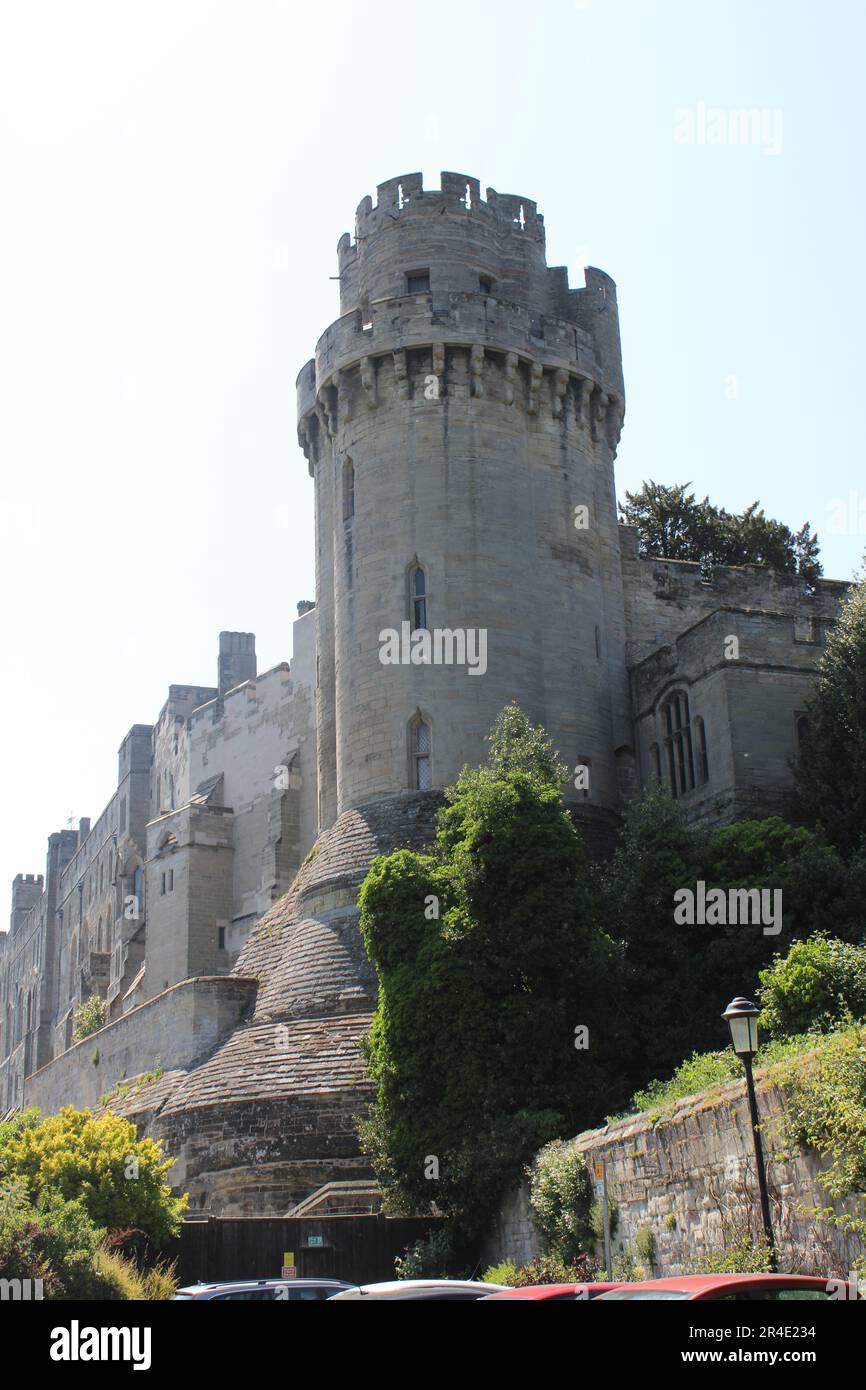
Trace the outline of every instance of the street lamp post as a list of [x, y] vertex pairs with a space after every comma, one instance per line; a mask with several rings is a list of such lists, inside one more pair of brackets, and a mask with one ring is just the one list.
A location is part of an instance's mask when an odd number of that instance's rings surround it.
[[754, 1003], [742, 997], [737, 997], [730, 1003], [722, 1016], [729, 1022], [734, 1050], [745, 1070], [764, 1232], [770, 1255], [771, 1268], [775, 1271], [777, 1262], [775, 1242], [773, 1234], [765, 1168], [753, 1076], [753, 1059], [758, 1047], [758, 1010]]

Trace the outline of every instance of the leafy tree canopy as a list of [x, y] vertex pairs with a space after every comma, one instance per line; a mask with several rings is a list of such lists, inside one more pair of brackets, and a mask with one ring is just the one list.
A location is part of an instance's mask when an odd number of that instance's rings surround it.
[[622, 521], [637, 528], [640, 552], [644, 556], [697, 562], [709, 567], [722, 565], [739, 566], [748, 564], [763, 565], [783, 573], [800, 575], [807, 582], [812, 583], [824, 573], [818, 558], [819, 542], [808, 521], [795, 533], [782, 523], [767, 517], [757, 500], [737, 515], [710, 503], [707, 496], [698, 502], [688, 483], [668, 486], [649, 480], [638, 493], [626, 493], [626, 503], [619, 506]]
[[[609, 1053], [603, 1041], [612, 1007], [612, 945], [594, 923], [588, 871], [581, 840], [560, 799], [562, 770], [545, 736], [514, 705], [502, 713], [490, 739], [491, 755], [486, 767], [464, 770], [448, 793], [434, 852], [423, 856], [406, 850], [375, 860], [360, 891], [361, 931], [379, 978], [379, 1000], [367, 1055], [378, 1095], [361, 1137], [395, 1209], [423, 1210], [432, 1204], [453, 1218], [460, 1233], [475, 1231], [530, 1155], [549, 1138], [587, 1123], [602, 1106]], [[578, 1027], [587, 1028], [587, 1047], [575, 1047]]]
[[188, 1198], [173, 1196], [165, 1175], [172, 1162], [163, 1158], [161, 1146], [152, 1139], [137, 1139], [135, 1125], [107, 1110], [98, 1117], [70, 1106], [36, 1123], [31, 1112], [20, 1125], [12, 1125], [0, 1143], [0, 1179], [19, 1179], [26, 1183], [30, 1199], [37, 1203], [49, 1198], [80, 1202], [90, 1219], [101, 1228], [138, 1232], [156, 1248], [175, 1234]]
[[[757, 992], [759, 970], [770, 965], [775, 954], [819, 930], [857, 943], [864, 939], [866, 868], [862, 860], [847, 865], [836, 850], [807, 828], [790, 826], [778, 817], [735, 823], [711, 832], [686, 825], [679, 807], [660, 789], [653, 789], [629, 808], [619, 846], [610, 862], [595, 869], [605, 926], [624, 951], [624, 970], [619, 1003], [617, 1049], [629, 1090], [635, 1090], [653, 1076], [667, 1076], [690, 1053], [727, 1046], [728, 1037], [720, 1015], [732, 996]], [[755, 923], [680, 925], [674, 918], [674, 894], [683, 887], [697, 892], [698, 880], [707, 888], [750, 889], [781, 895], [781, 930], [772, 935]], [[777, 900], [773, 895], [766, 902], [773, 909]]]

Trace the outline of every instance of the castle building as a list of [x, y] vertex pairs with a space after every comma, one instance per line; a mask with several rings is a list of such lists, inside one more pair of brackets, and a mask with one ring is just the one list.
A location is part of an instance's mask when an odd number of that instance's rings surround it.
[[[375, 854], [430, 843], [442, 789], [486, 754], [484, 739], [502, 708], [513, 700], [546, 729], [571, 771], [564, 797], [594, 850], [609, 847], [627, 800], [659, 778], [696, 822], [717, 823], [781, 809], [817, 657], [847, 586], [748, 567], [703, 573], [699, 565], [641, 557], [635, 533], [617, 522], [613, 466], [625, 408], [615, 283], [590, 267], [582, 287], [570, 288], [564, 267], [547, 267], [543, 219], [530, 199], [481, 190], [476, 179], [449, 172], [429, 191], [416, 173], [387, 181], [358, 207], [354, 234], [339, 241], [340, 313], [297, 378], [299, 437], [315, 487], [316, 603], [299, 605], [291, 663], [257, 676], [252, 634], [221, 633], [218, 687], [174, 686], [155, 726], [134, 725], [121, 747], [118, 788], [98, 822], [50, 836], [46, 877], [15, 879], [11, 931], [0, 938], [0, 1110], [22, 1104], [96, 1103], [126, 1076], [146, 1079], [113, 1101], [176, 1154], [175, 1180], [208, 1212], [283, 1213], [326, 1185], [366, 1177], [353, 1123], [368, 1093], [359, 1047], [375, 1005], [375, 982], [358, 935], [356, 892]], [[94, 992], [106, 999], [110, 1020], [98, 1038], [71, 1045], [75, 1011]]]

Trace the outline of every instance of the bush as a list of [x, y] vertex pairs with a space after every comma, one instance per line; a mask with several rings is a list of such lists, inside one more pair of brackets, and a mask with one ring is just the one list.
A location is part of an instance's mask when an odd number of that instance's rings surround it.
[[516, 1283], [518, 1271], [516, 1265], [511, 1261], [504, 1261], [497, 1265], [490, 1266], [481, 1276], [483, 1282], [514, 1287]]
[[43, 1297], [47, 1299], [84, 1299], [99, 1297], [98, 1282], [94, 1277], [94, 1259], [99, 1244], [105, 1233], [92, 1222], [80, 1201], [66, 1201], [56, 1195], [45, 1194], [37, 1206], [30, 1201], [26, 1182], [6, 1179], [3, 1185], [0, 1203], [0, 1275], [5, 1278], [38, 1279], [43, 1280]]
[[567, 1263], [576, 1260], [592, 1247], [594, 1240], [592, 1215], [593, 1191], [585, 1155], [577, 1151], [573, 1144], [559, 1139], [545, 1146], [537, 1156], [530, 1170], [530, 1202], [534, 1221], [547, 1253]]
[[79, 1042], [104, 1027], [108, 1019], [108, 1005], [101, 997], [94, 995], [85, 1000], [75, 1013], [75, 1024], [72, 1039], [73, 1043]]
[[47, 1298], [58, 1297], [63, 1291], [62, 1283], [48, 1259], [41, 1240], [41, 1228], [29, 1201], [26, 1185], [18, 1181], [6, 1179], [0, 1185], [0, 1279], [39, 1280], [42, 1284], [42, 1297]]
[[641, 1263], [652, 1269], [655, 1257], [655, 1238], [651, 1226], [643, 1226], [636, 1232], [633, 1243], [635, 1252]]
[[786, 957], [776, 957], [772, 965], [760, 973], [762, 1013], [759, 1022], [773, 1037], [784, 1037], [812, 1030], [827, 1031], [849, 1016], [858, 1019], [866, 1018], [866, 948], [820, 934], [793, 944]]
[[515, 1277], [514, 1287], [527, 1287], [547, 1284], [596, 1282], [599, 1274], [599, 1268], [597, 1260], [589, 1254], [583, 1254], [568, 1263], [553, 1255], [539, 1255], [518, 1270]]
[[7, 1179], [0, 1187], [0, 1278], [42, 1280], [42, 1297], [47, 1300], [94, 1301], [171, 1299], [175, 1288], [174, 1266], [159, 1264], [148, 1270], [140, 1270], [133, 1259], [123, 1255], [102, 1229], [91, 1220], [81, 1199], [66, 1200], [54, 1193], [44, 1192], [36, 1206], [30, 1201], [24, 1181]]
[[[789, 1145], [813, 1149], [824, 1158], [825, 1164], [817, 1176], [818, 1183], [834, 1201], [855, 1194], [866, 1194], [866, 1030], [855, 1027], [829, 1037], [805, 1066], [788, 1065], [780, 1080], [786, 1095], [784, 1138]], [[866, 1211], [859, 1219], [827, 1210], [823, 1214], [832, 1225], [847, 1226], [862, 1233], [866, 1230]]]
[[454, 1254], [449, 1233], [443, 1228], [439, 1228], [408, 1247], [403, 1256], [395, 1259], [397, 1279], [450, 1278], [454, 1260]]
[[87, 1111], [67, 1107], [54, 1116], [19, 1128], [0, 1146], [0, 1176], [20, 1178], [27, 1184], [29, 1196], [38, 1207], [42, 1199], [73, 1201], [79, 1199], [86, 1214], [97, 1227], [135, 1232], [133, 1243], [140, 1251], [147, 1243], [158, 1249], [175, 1234], [188, 1199], [174, 1197], [164, 1175], [172, 1162], [163, 1158], [161, 1145], [150, 1139], [137, 1140], [134, 1124], [108, 1111], [95, 1118]]
[[103, 1244], [96, 1253], [94, 1264], [94, 1282], [100, 1291], [92, 1296], [104, 1301], [152, 1301], [172, 1299], [176, 1288], [175, 1267], [162, 1265], [143, 1271], [138, 1269], [134, 1261]]
[[773, 1271], [773, 1258], [769, 1247], [764, 1239], [756, 1240], [744, 1235], [722, 1250], [707, 1251], [701, 1264], [694, 1272], [710, 1274], [741, 1273], [764, 1273]]

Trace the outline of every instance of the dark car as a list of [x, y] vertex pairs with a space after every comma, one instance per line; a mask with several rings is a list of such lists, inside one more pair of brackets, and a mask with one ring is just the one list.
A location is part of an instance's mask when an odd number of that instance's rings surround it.
[[342, 1291], [351, 1290], [356, 1286], [340, 1281], [324, 1279], [261, 1279], [263, 1280], [193, 1284], [178, 1288], [174, 1296], [175, 1300], [244, 1301], [320, 1301], [329, 1299]]

